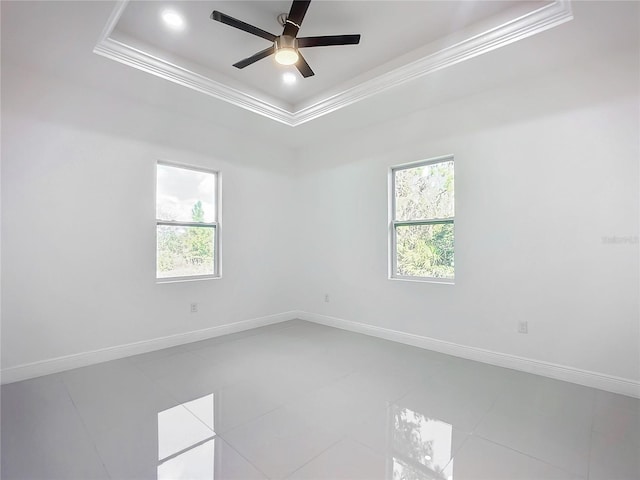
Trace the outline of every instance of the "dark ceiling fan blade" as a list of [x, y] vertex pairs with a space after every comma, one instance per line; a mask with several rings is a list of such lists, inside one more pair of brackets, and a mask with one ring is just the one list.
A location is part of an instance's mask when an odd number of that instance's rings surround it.
[[310, 3], [310, 0], [294, 0], [293, 2], [284, 27], [283, 34], [284, 35], [295, 37], [299, 30], [301, 25]]
[[276, 36], [259, 28], [234, 18], [218, 11], [213, 11], [210, 18], [214, 20], [263, 38], [272, 42], [275, 42]]
[[299, 58], [295, 65], [304, 78], [306, 78], [314, 75], [314, 73], [300, 52], [298, 52]]
[[360, 34], [355, 35], [344, 35], [322, 36], [298, 38], [298, 48], [328, 46], [351, 45], [359, 44], [360, 40]]
[[244, 68], [254, 63], [275, 53], [275, 46], [271, 46], [257, 53], [234, 64], [233, 66], [240, 69]]

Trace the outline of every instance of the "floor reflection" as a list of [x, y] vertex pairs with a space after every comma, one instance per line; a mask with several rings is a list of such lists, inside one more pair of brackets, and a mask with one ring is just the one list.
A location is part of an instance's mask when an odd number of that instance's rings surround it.
[[391, 470], [389, 477], [395, 480], [453, 480], [452, 440], [453, 428], [450, 424], [397, 405], [389, 405], [389, 421], [390, 431], [388, 436], [390, 457], [388, 464]]
[[214, 395], [210, 394], [189, 402], [184, 403], [158, 413], [158, 455], [157, 478], [163, 480], [186, 478], [193, 479], [213, 479], [215, 474], [215, 448], [214, 413]]

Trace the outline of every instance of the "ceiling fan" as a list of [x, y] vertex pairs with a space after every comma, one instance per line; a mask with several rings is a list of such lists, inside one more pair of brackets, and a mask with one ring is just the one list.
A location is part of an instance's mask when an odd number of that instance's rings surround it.
[[360, 40], [360, 35], [337, 35], [296, 38], [311, 0], [294, 0], [288, 14], [283, 14], [280, 18], [284, 28], [283, 33], [279, 36], [274, 35], [259, 28], [234, 18], [218, 11], [212, 11], [211, 19], [228, 25], [273, 42], [271, 46], [234, 64], [234, 67], [241, 69], [273, 54], [277, 62], [284, 65], [295, 65], [299, 72], [306, 78], [315, 74], [299, 51], [300, 48], [327, 46], [350, 45], [358, 44]]

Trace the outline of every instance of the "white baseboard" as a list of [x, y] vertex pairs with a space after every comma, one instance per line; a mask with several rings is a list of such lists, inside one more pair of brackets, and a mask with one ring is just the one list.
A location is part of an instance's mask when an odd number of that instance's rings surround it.
[[85, 352], [6, 368], [0, 371], [0, 384], [6, 384], [103, 362], [117, 359], [220, 336], [295, 319], [297, 312], [291, 311], [237, 322], [163, 337]]
[[291, 320], [298, 318], [302, 320], [308, 321], [389, 340], [463, 358], [535, 374], [629, 396], [640, 398], [640, 382], [604, 374], [464, 345], [329, 316], [300, 311], [291, 311], [169, 336], [65, 356], [2, 369], [0, 373], [0, 383], [6, 384], [81, 367], [207, 339]]
[[552, 378], [633, 397], [640, 398], [640, 382], [628, 379], [527, 358], [459, 344], [361, 323], [334, 317], [299, 311], [295, 314], [299, 319], [385, 339], [463, 358]]

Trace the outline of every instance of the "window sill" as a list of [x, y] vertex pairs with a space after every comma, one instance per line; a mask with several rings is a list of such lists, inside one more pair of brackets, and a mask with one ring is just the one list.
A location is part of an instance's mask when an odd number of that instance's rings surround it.
[[450, 279], [434, 277], [420, 277], [398, 276], [390, 276], [388, 280], [401, 281], [415, 282], [422, 283], [428, 283], [450, 285], [455, 285], [455, 279]]
[[156, 284], [176, 283], [193, 282], [199, 281], [218, 280], [222, 278], [221, 275], [208, 275], [204, 276], [194, 276], [176, 277], [156, 278]]

